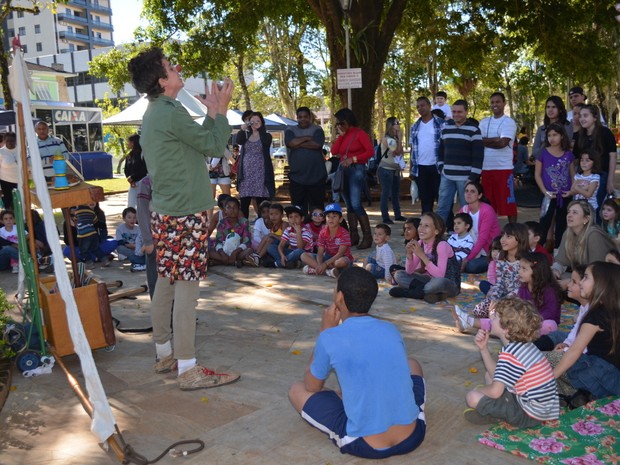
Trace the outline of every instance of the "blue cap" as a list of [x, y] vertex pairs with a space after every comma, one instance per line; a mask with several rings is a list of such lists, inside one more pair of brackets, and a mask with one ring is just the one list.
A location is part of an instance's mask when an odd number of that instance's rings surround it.
[[324, 211], [326, 214], [330, 212], [336, 212], [342, 214], [342, 209], [340, 205], [341, 204], [333, 203], [331, 204], [329, 204], [326, 206]]

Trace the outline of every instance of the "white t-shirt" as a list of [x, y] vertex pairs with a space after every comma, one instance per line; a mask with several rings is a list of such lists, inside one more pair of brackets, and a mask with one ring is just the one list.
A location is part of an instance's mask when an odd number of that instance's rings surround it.
[[435, 136], [434, 121], [432, 118], [426, 123], [420, 122], [419, 130], [417, 135], [418, 145], [417, 143], [418, 151], [418, 165], [435, 165], [437, 162], [435, 147]]
[[516, 122], [510, 117], [504, 115], [498, 118], [492, 117], [484, 118], [480, 123], [479, 127], [483, 138], [506, 138], [510, 139], [509, 145], [501, 149], [497, 149], [485, 147], [484, 152], [483, 170], [513, 170], [513, 144], [517, 129]]
[[4, 181], [16, 184], [18, 183], [18, 169], [17, 158], [19, 155], [16, 148], [11, 150], [3, 146], [0, 150], [0, 179]]
[[432, 110], [437, 109], [438, 109], [444, 112], [446, 120], [452, 118], [451, 107], [449, 104], [445, 103], [444, 104], [443, 106], [439, 106], [437, 103], [432, 106]]

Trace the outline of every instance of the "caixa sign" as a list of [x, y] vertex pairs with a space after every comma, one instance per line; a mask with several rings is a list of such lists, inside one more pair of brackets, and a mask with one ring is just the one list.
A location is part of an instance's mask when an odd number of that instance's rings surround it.
[[62, 110], [55, 110], [53, 113], [54, 118], [54, 122], [58, 124], [77, 123], [83, 123], [87, 124], [92, 123], [97, 123], [101, 121], [101, 111], [71, 110], [64, 109]]

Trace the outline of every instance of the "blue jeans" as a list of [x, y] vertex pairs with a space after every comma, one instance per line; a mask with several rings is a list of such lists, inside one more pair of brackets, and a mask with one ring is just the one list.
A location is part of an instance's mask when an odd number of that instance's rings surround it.
[[459, 202], [461, 207], [465, 206], [464, 195], [464, 191], [467, 181], [454, 181], [449, 179], [444, 175], [442, 173], [440, 183], [438, 199], [437, 214], [447, 223], [453, 208], [455, 194], [458, 193]]
[[341, 193], [346, 204], [348, 213], [354, 213], [360, 216], [365, 216], [366, 214], [361, 202], [361, 198], [364, 186], [366, 169], [365, 165], [357, 164], [352, 164], [350, 167], [344, 168], [344, 188]]
[[[284, 248], [284, 254], [286, 258], [286, 263], [294, 263], [300, 260], [301, 255], [306, 251], [303, 249], [293, 249], [287, 245]], [[274, 259], [276, 267], [282, 268], [284, 266], [281, 262], [281, 258], [278, 251], [278, 247], [279, 243], [274, 243], [268, 246], [267, 253]]]
[[384, 279], [385, 277], [385, 269], [379, 265], [374, 257], [370, 256], [367, 259], [368, 266], [369, 265], [371, 265], [369, 272], [377, 279]]
[[6, 270], [11, 268], [10, 261], [11, 263], [11, 259], [17, 260], [19, 258], [19, 254], [18, 249], [12, 246], [8, 245], [1, 248], [0, 251], [0, 270]]
[[432, 277], [426, 274], [414, 273], [410, 274], [403, 270], [399, 270], [394, 275], [394, 279], [399, 287], [409, 288], [409, 286], [414, 279], [418, 280], [425, 283], [424, 290], [424, 294], [434, 293], [432, 294], [441, 293], [446, 293], [448, 297], [454, 297], [459, 294], [460, 290], [455, 283], [444, 277]]
[[616, 396], [620, 395], [620, 370], [612, 364], [597, 356], [586, 354], [582, 354], [572, 367], [567, 372], [567, 376], [570, 383], [575, 389], [582, 389], [591, 393], [595, 399], [601, 398], [609, 396]]
[[381, 192], [380, 205], [383, 222], [389, 220], [388, 201], [391, 197], [394, 216], [397, 218], [401, 216], [400, 204], [399, 200], [400, 192], [400, 172], [397, 170], [390, 170], [380, 167], [379, 166], [378, 171], [379, 182], [381, 186]]
[[478, 274], [486, 272], [488, 269], [488, 258], [485, 256], [480, 256], [480, 257], [473, 259], [466, 264], [464, 271], [466, 273]]

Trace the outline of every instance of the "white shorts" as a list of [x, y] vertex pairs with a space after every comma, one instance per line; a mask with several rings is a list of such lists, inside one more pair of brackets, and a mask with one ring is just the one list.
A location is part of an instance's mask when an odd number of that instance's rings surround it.
[[228, 176], [224, 177], [220, 177], [215, 179], [214, 178], [210, 178], [210, 181], [212, 185], [231, 185], [231, 178]]

